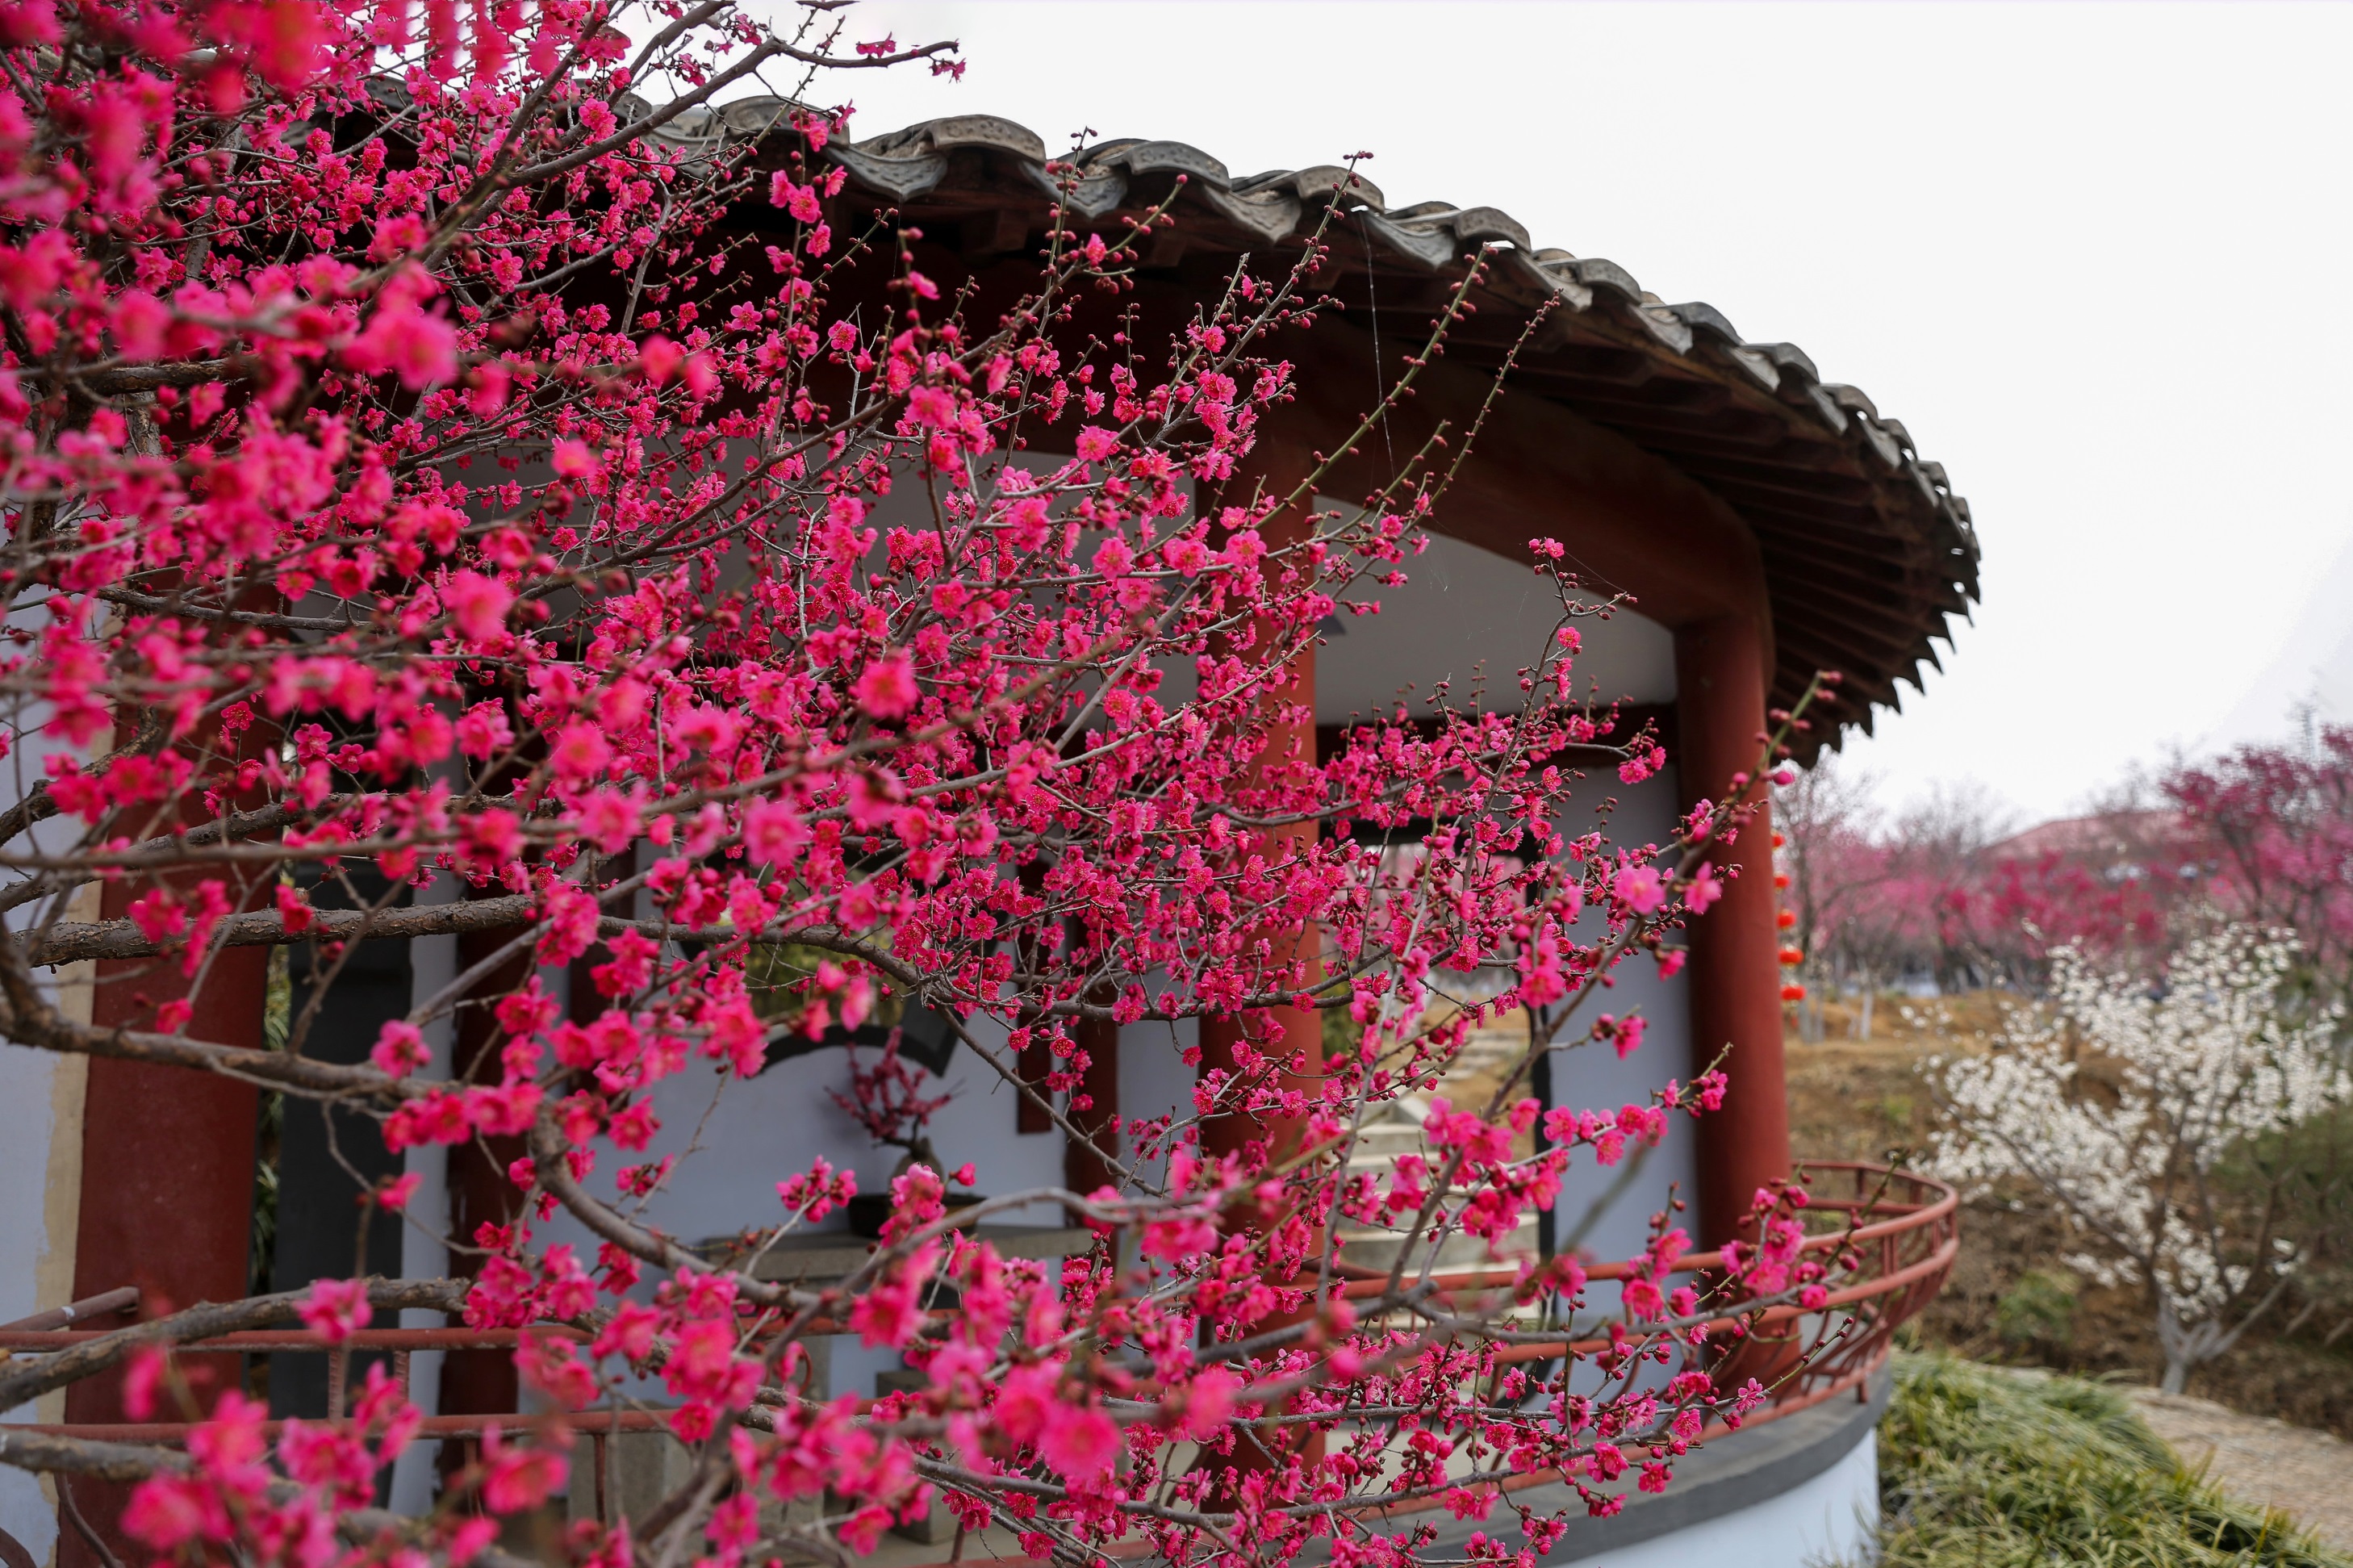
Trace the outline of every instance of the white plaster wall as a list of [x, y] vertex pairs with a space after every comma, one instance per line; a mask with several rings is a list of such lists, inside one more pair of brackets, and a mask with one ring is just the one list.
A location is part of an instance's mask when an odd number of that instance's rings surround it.
[[1879, 1510], [1875, 1434], [1870, 1434], [1831, 1468], [1778, 1498], [1636, 1544], [1575, 1560], [1578, 1568], [1683, 1568], [1694, 1563], [1736, 1564], [1738, 1568], [1826, 1568], [1832, 1564], [1862, 1564], [1873, 1560]]
[[[71, 1298], [80, 1174], [80, 1128], [87, 1061], [0, 1044], [0, 1105], [9, 1107], [0, 1135], [0, 1323], [64, 1304]], [[58, 1533], [55, 1503], [47, 1485], [26, 1471], [0, 1467], [0, 1526], [24, 1544], [38, 1563], [52, 1560]], [[26, 704], [6, 714], [13, 733], [5, 763], [0, 763], [0, 805], [13, 805], [44, 777], [49, 756], [72, 750], [41, 730], [48, 716], [46, 704]], [[89, 1019], [91, 965], [74, 965], [63, 970], [36, 970], [68, 1017]], [[52, 820], [31, 829], [17, 844], [60, 852], [78, 839], [81, 822]], [[0, 1414], [11, 1423], [55, 1422], [63, 1419], [63, 1395], [56, 1394]], [[24, 929], [53, 912], [44, 904], [21, 906], [5, 916], [10, 928]], [[66, 912], [68, 918], [94, 919], [97, 888], [84, 888]], [[37, 632], [47, 617], [39, 611], [12, 619], [12, 625]]]
[[[1190, 1020], [1138, 1023], [1121, 1028], [1119, 1043], [1120, 1114], [1130, 1119], [1154, 1118], [1174, 1113], [1180, 1118], [1193, 1114], [1191, 1099], [1198, 1070], [1183, 1058], [1198, 1042], [1198, 1021]], [[1166, 1147], [1145, 1173], [1155, 1182], [1166, 1173]], [[1157, 980], [1147, 983], [1147, 992], [1156, 992], [1162, 986]]]
[[[1599, 1013], [1639, 1012], [1649, 1022], [1642, 1045], [1622, 1061], [1610, 1045], [1588, 1044], [1554, 1056], [1551, 1103], [1608, 1114], [1629, 1102], [1641, 1102], [1671, 1078], [1688, 1083], [1694, 1073], [1688, 995], [1688, 970], [1662, 981], [1653, 960], [1640, 952], [1621, 961], [1611, 984], [1583, 1005], [1565, 1033], [1577, 1034]], [[1708, 1134], [1707, 1125], [1677, 1114], [1660, 1146], [1645, 1150], [1635, 1145], [1617, 1167], [1602, 1168], [1588, 1150], [1574, 1154], [1554, 1212], [1556, 1243], [1565, 1248], [1583, 1227], [1579, 1250], [1601, 1260], [1621, 1259], [1640, 1253], [1647, 1239], [1649, 1216], [1667, 1203], [1672, 1185], [1688, 1202], [1695, 1188], [1697, 1141]], [[1602, 774], [1588, 781], [1584, 801], [1612, 794], [1620, 801], [1607, 829], [1614, 843], [1634, 846], [1667, 842], [1675, 823], [1677, 787], [1672, 767], [1638, 786], [1627, 787]], [[1599, 936], [1599, 919], [1589, 914], [1580, 935]], [[1687, 1212], [1680, 1220], [1692, 1230], [1694, 1218]]]
[[[885, 1192], [900, 1152], [876, 1147], [830, 1097], [848, 1087], [849, 1056], [844, 1049], [829, 1047], [782, 1062], [751, 1081], [730, 1080], [700, 1059], [657, 1088], [654, 1100], [665, 1128], [643, 1155], [601, 1151], [598, 1181], [607, 1183], [617, 1166], [679, 1153], [681, 1165], [668, 1186], [645, 1209], [646, 1220], [691, 1240], [775, 1223], [781, 1215], [775, 1185], [820, 1156], [857, 1173], [860, 1192]], [[976, 1168], [976, 1190], [996, 1195], [1062, 1181], [1061, 1141], [1058, 1134], [1018, 1134], [1014, 1092], [969, 1048], [958, 1046], [943, 1078], [929, 1081], [934, 1093], [944, 1085], [957, 1098], [933, 1121], [933, 1142], [951, 1169], [969, 1160]], [[1038, 1205], [1001, 1216], [1007, 1224], [1060, 1224], [1059, 1206]], [[1001, 1053], [1003, 1027], [976, 1018], [971, 1024], [976, 1037]]]
[[[78, 1087], [82, 1064], [15, 1045], [0, 1045], [0, 1105], [7, 1105], [6, 1137], [0, 1137], [0, 1322], [11, 1321], [61, 1303], [69, 1288], [73, 1235], [51, 1234], [50, 1167], [53, 1145], [63, 1130], [79, 1154], [78, 1103], [67, 1107], [75, 1125], [60, 1129], [58, 1101], [60, 1088]], [[0, 1468], [0, 1527], [24, 1544], [37, 1563], [50, 1560], [58, 1533], [55, 1505], [35, 1475], [12, 1467]], [[62, 1401], [50, 1399], [21, 1406], [0, 1418], [16, 1424], [60, 1419], [61, 1412], [42, 1409]]]
[[[1397, 588], [1360, 579], [1346, 598], [1381, 605], [1377, 615], [1337, 614], [1317, 657], [1315, 705], [1318, 723], [1342, 723], [1353, 716], [1390, 710], [1410, 683], [1410, 712], [1418, 715], [1436, 682], [1449, 679], [1455, 700], [1466, 704], [1482, 676], [1488, 709], [1514, 713], [1523, 705], [1516, 673], [1544, 658], [1563, 613], [1557, 585], [1531, 567], [1443, 535], [1431, 535], [1426, 551], [1402, 563], [1409, 580]], [[1608, 702], [1662, 703], [1675, 693], [1672, 633], [1635, 611], [1620, 609], [1607, 620], [1583, 616], [1576, 621], [1583, 644], [1573, 668], [1578, 694]]]
[[[0, 1145], [0, 1322], [12, 1321], [71, 1300], [79, 1194], [82, 1107], [88, 1061], [11, 1044], [0, 1044], [0, 1104], [9, 1107]], [[55, 1499], [47, 1484], [26, 1471], [0, 1467], [0, 1526], [25, 1545], [37, 1562], [51, 1562], [58, 1534]], [[90, 1007], [89, 965], [75, 965], [63, 973], [41, 970], [67, 1015], [87, 1020]], [[61, 1393], [0, 1414], [11, 1423], [57, 1422], [64, 1418]], [[95, 898], [79, 897], [69, 913], [79, 919], [94, 916]]]
[[[701, 1058], [655, 1088], [654, 1103], [663, 1128], [644, 1153], [621, 1152], [600, 1141], [592, 1191], [609, 1198], [615, 1171], [675, 1153], [680, 1160], [667, 1186], [643, 1208], [642, 1220], [688, 1242], [775, 1224], [783, 1217], [776, 1184], [821, 1158], [856, 1173], [860, 1192], [886, 1192], [899, 1151], [876, 1147], [831, 1098], [848, 1087], [849, 1056], [844, 1049], [829, 1047], [779, 1063], [751, 1081], [731, 1080]], [[933, 1122], [932, 1139], [951, 1169], [969, 1160], [976, 1167], [975, 1191], [992, 1196], [1062, 1184], [1064, 1146], [1058, 1131], [1029, 1136], [1018, 1131], [1015, 1092], [968, 1047], [958, 1046], [943, 1078], [930, 1080], [932, 1093], [944, 1086], [957, 1097]], [[833, 1392], [871, 1394], [873, 1373], [900, 1364], [895, 1353], [864, 1351], [852, 1340], [839, 1337], [833, 1346]], [[995, 1216], [992, 1223], [1060, 1225], [1060, 1205], [1040, 1202]], [[584, 1229], [561, 1214], [544, 1233], [554, 1241], [570, 1241], [592, 1265], [596, 1245]], [[1004, 1027], [976, 1018], [974, 1034], [1001, 1054]], [[844, 1229], [847, 1219], [837, 1213], [819, 1228]]]
[[[403, 1219], [402, 1271], [408, 1277], [441, 1277], [451, 1272], [446, 1232], [449, 1211], [447, 1178], [448, 1150], [436, 1144], [406, 1150], [404, 1169], [422, 1178]], [[396, 1460], [387, 1499], [394, 1510], [417, 1517], [430, 1511], [438, 1485], [436, 1441], [410, 1444]], [[410, 946], [413, 1006], [437, 995], [459, 973], [457, 937], [440, 936], [413, 939]], [[444, 1351], [426, 1351], [412, 1354], [410, 1375], [411, 1398], [421, 1413], [437, 1415]], [[451, 1072], [455, 1022], [447, 1014], [424, 1027], [434, 1058], [427, 1074], [439, 1078]], [[457, 877], [444, 872], [428, 886], [417, 891], [413, 900], [421, 906], [458, 902], [462, 894]], [[404, 1308], [399, 1326], [415, 1329], [441, 1328], [452, 1322], [437, 1311]]]

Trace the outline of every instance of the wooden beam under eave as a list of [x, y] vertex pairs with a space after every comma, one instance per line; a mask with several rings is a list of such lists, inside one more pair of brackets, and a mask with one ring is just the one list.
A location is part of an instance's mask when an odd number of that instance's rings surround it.
[[[1543, 396], [1507, 394], [1496, 403], [1451, 489], [1439, 499], [1432, 522], [1439, 531], [1514, 561], [1528, 561], [1527, 541], [1541, 535], [1559, 538], [1587, 569], [1590, 588], [1631, 591], [1643, 615], [1671, 628], [1729, 615], [1749, 620], [1769, 635], [1770, 617], [1761, 558], [1750, 531], [1721, 497], [1625, 438]], [[1267, 439], [1332, 452], [1356, 430], [1375, 377], [1370, 337], [1351, 323], [1326, 320], [1282, 346], [1297, 366], [1297, 399], [1270, 413]], [[1343, 455], [1321, 485], [1326, 494], [1364, 494], [1387, 481], [1387, 453], [1417, 451], [1441, 420], [1457, 444], [1490, 393], [1491, 377], [1440, 360], [1423, 368], [1415, 391], [1355, 453]], [[1403, 371], [1403, 352], [1385, 340], [1381, 379], [1391, 385]]]

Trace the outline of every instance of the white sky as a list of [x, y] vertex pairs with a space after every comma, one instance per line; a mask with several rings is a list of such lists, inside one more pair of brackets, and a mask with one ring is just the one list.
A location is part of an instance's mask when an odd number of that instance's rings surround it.
[[[2353, 523], [2348, 436], [2353, 429], [2352, 5], [2004, 5], [944, 4], [867, 0], [851, 22], [857, 37], [960, 37], [971, 67], [956, 85], [897, 72], [843, 79], [861, 137], [947, 112], [1002, 113], [1059, 144], [1073, 130], [1190, 141], [1240, 173], [1332, 161], [1358, 147], [1392, 205], [1431, 199], [1504, 207], [1543, 244], [1615, 260], [1666, 300], [1712, 302], [1750, 340], [1788, 340], [1903, 421], [1971, 501], [1986, 553], [1983, 605], [1925, 696], [1851, 752], [1895, 799], [1976, 777], [2032, 817], [2058, 813], [2165, 747], [2288, 732], [2287, 703], [2314, 688], [2316, 664], [2352, 661]], [[2328, 684], [2353, 721], [2353, 667]]]

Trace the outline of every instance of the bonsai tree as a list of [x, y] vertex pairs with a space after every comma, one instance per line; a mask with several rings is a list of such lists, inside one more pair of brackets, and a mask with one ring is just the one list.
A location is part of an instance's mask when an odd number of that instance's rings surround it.
[[894, 1175], [920, 1163], [943, 1175], [947, 1173], [928, 1136], [931, 1118], [952, 1102], [952, 1093], [928, 1097], [923, 1094], [924, 1073], [900, 1057], [901, 1030], [892, 1028], [871, 1066], [860, 1062], [855, 1044], [849, 1048], [850, 1089], [848, 1095], [834, 1090], [831, 1097], [879, 1146], [896, 1148], [904, 1152]]

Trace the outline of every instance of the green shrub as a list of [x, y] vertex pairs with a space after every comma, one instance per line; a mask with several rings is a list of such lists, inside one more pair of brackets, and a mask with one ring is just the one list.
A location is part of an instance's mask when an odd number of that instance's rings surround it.
[[2073, 1277], [2062, 1272], [2037, 1269], [2026, 1272], [1995, 1307], [1995, 1332], [2007, 1344], [2020, 1347], [2035, 1343], [2064, 1345], [2072, 1342], [2078, 1287]]
[[[822, 961], [841, 961], [832, 951], [790, 942], [753, 944], [745, 959], [744, 972], [755, 1014], [766, 1022], [797, 1022], [805, 1015], [809, 1001], [804, 989]], [[897, 1023], [905, 1011], [903, 998], [895, 993], [876, 995], [868, 1021], [885, 1027]]]
[[2232, 1500], [2177, 1460], [2115, 1391], [2072, 1378], [2022, 1378], [1939, 1353], [1897, 1357], [1894, 1397], [1879, 1428], [1882, 1506], [1879, 1560], [1885, 1568], [2031, 1568], [2055, 1563], [2096, 1563], [2105, 1568], [2217, 1568], [2226, 1564], [2288, 1568], [2353, 1568], [2353, 1562], [2320, 1546], [2283, 1514]]

